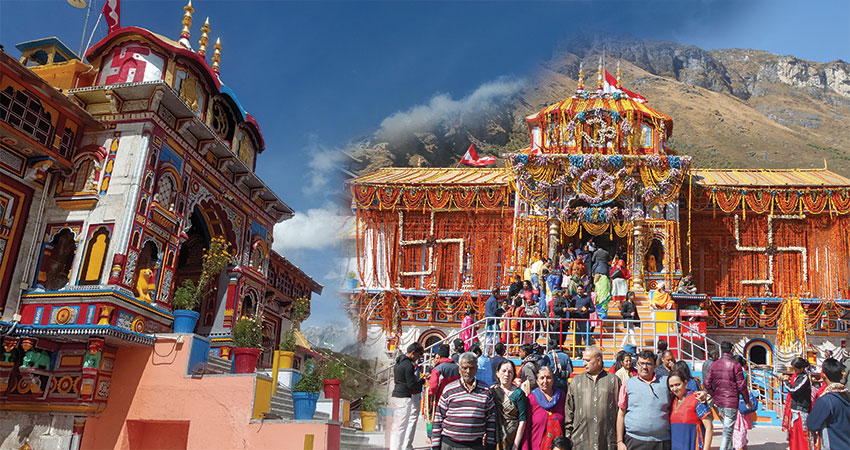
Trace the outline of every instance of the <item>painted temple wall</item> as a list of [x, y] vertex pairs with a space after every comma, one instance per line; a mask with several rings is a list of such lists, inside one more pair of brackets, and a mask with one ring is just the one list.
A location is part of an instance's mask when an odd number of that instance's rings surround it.
[[74, 423], [74, 415], [46, 412], [0, 411], [0, 450], [17, 450], [27, 443], [35, 449], [46, 450], [63, 450], [71, 448], [72, 434]]
[[[99, 197], [97, 204], [92, 210], [80, 210], [68, 211], [59, 206], [55, 198], [49, 194], [42, 229], [46, 224], [82, 223], [77, 240], [77, 248], [71, 273], [69, 285], [74, 284], [79, 277], [84, 253], [85, 239], [90, 225], [101, 224], [113, 224], [113, 230], [101, 275], [101, 284], [105, 284], [109, 276], [109, 269], [115, 253], [125, 253], [130, 231], [128, 224], [132, 219], [136, 203], [132, 187], [140, 181], [134, 181], [136, 167], [147, 153], [148, 137], [142, 135], [146, 124], [119, 124], [113, 131], [121, 133], [112, 176], [106, 194]], [[93, 138], [100, 146], [108, 147], [114, 138], [100, 134], [93, 136], [84, 136], [84, 142], [91, 142]]]
[[[253, 374], [241, 376], [227, 375], [196, 378], [185, 376], [188, 358], [191, 352], [191, 338], [179, 344], [171, 339], [159, 339], [153, 348], [123, 347], [118, 350], [121, 364], [117, 365], [112, 382], [123, 388], [112, 391], [106, 408], [100, 416], [87, 419], [80, 448], [117, 449], [140, 448], [163, 448], [176, 442], [189, 449], [303, 448], [305, 435], [312, 434], [314, 438], [314, 448], [328, 448], [328, 425], [319, 421], [306, 421], [295, 423], [254, 422], [250, 419], [255, 412], [254, 399], [256, 378]], [[170, 437], [159, 436], [160, 441], [150, 441], [166, 430], [168, 426]]]
[[[35, 268], [35, 259], [37, 259], [40, 246], [32, 247], [34, 241], [40, 241], [42, 230], [37, 229], [35, 218], [42, 205], [42, 195], [43, 191], [38, 183], [29, 183], [25, 182], [22, 183], [33, 189], [29, 210], [22, 212], [24, 223], [24, 230], [16, 258], [12, 259], [12, 275], [10, 279], [8, 292], [5, 300], [5, 306], [2, 312], [2, 320], [11, 321], [17, 310], [20, 299], [22, 283], [30, 284]], [[0, 170], [0, 176], [12, 175], [7, 172]], [[29, 268], [24, 262], [30, 261]], [[7, 243], [7, 248], [11, 247], [11, 243]]]

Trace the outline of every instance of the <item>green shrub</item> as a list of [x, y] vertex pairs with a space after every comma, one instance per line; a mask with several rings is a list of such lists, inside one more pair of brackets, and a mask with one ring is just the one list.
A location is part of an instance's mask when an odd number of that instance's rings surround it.
[[376, 412], [378, 408], [382, 407], [386, 405], [386, 396], [382, 391], [374, 390], [367, 395], [362, 399], [361, 408], [364, 411]]
[[294, 352], [296, 348], [296, 343], [295, 330], [291, 328], [291, 329], [286, 332], [285, 333], [279, 347], [280, 351]]
[[323, 383], [319, 376], [319, 369], [318, 371], [311, 361], [307, 366], [303, 375], [299, 381], [295, 383], [292, 390], [295, 392], [318, 393], [323, 389]]
[[310, 316], [310, 311], [311, 301], [305, 297], [301, 297], [296, 299], [291, 310], [290, 317], [294, 327], [295, 323], [299, 324], [305, 320]]
[[325, 363], [322, 370], [323, 379], [327, 380], [332, 379], [338, 380], [342, 380], [347, 372], [347, 368], [340, 360], [332, 359]]
[[197, 294], [198, 290], [194, 283], [191, 279], [187, 279], [175, 290], [172, 301], [172, 305], [175, 310], [194, 310], [198, 304], [200, 299]]
[[254, 318], [245, 316], [239, 319], [233, 328], [233, 347], [262, 348], [262, 328], [259, 321]]

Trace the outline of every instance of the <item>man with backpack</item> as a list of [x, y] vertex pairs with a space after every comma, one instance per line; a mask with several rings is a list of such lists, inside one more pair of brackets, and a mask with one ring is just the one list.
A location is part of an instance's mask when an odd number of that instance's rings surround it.
[[557, 341], [553, 339], [549, 339], [547, 345], [547, 349], [546, 353], [542, 359], [541, 365], [550, 367], [555, 377], [555, 387], [567, 393], [568, 389], [569, 379], [573, 371], [573, 367], [570, 358], [561, 349]]

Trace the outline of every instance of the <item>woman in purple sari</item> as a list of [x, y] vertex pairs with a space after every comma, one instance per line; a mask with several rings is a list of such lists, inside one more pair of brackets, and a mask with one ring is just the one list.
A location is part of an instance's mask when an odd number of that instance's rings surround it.
[[529, 409], [527, 416], [530, 426], [527, 427], [529, 440], [531, 444], [531, 450], [549, 450], [552, 441], [563, 434], [565, 414], [565, 393], [554, 387], [554, 375], [550, 367], [544, 366], [539, 369], [537, 376], [537, 386], [528, 397]]

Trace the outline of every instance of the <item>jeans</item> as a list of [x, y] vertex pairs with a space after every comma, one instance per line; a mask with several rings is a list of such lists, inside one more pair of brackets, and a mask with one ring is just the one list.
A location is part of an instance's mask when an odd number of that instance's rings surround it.
[[738, 410], [737, 408], [726, 408], [717, 406], [718, 411], [719, 410], [723, 426], [722, 438], [720, 446], [720, 450], [733, 450], [733, 444], [732, 437], [734, 429], [734, 426]]

